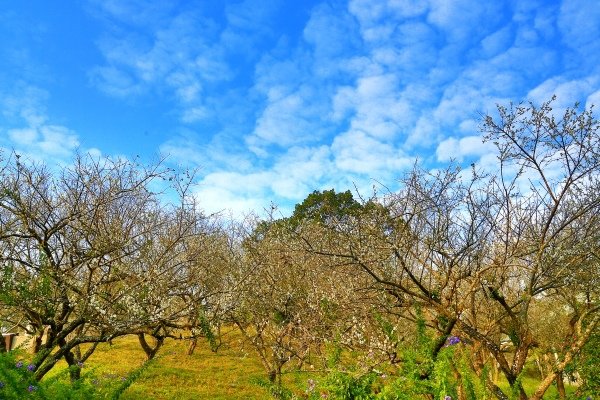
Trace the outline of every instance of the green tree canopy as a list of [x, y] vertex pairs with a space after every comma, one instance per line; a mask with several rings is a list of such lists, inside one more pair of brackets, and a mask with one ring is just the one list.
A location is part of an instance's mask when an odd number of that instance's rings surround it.
[[319, 191], [316, 190], [309, 194], [303, 202], [296, 205], [293, 213], [289, 220], [292, 226], [298, 226], [302, 221], [311, 220], [326, 224], [336, 221], [342, 220], [349, 216], [356, 216], [365, 210], [366, 206], [355, 200], [352, 194], [349, 190], [342, 192], [336, 193], [334, 189]]

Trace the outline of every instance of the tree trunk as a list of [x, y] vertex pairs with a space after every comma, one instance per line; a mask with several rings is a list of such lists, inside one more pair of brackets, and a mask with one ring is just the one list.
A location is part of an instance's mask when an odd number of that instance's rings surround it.
[[37, 333], [33, 338], [33, 340], [30, 348], [30, 352], [33, 354], [37, 354], [39, 351], [41, 347], [44, 333], [44, 329], [43, 331]]
[[189, 356], [191, 356], [193, 353], [197, 345], [197, 338], [192, 338], [188, 347], [187, 354]]
[[73, 382], [74, 382], [80, 379], [81, 377], [81, 368], [76, 364], [72, 364], [74, 365], [69, 365], [69, 371], [70, 381]]
[[[585, 314], [577, 321], [576, 331], [579, 335], [579, 338], [563, 356], [563, 360], [554, 367], [554, 371], [550, 373], [541, 381], [533, 395], [531, 396], [530, 400], [541, 400], [548, 387], [555, 381], [558, 375], [563, 373], [564, 369], [570, 364], [575, 356], [588, 341], [593, 331], [600, 322], [600, 315], [596, 313], [588, 324], [585, 330], [582, 330], [582, 326], [583, 320], [586, 315]], [[599, 311], [600, 307], [595, 307], [587, 311], [586, 314]]]
[[155, 340], [154, 346], [151, 346], [147, 341], [144, 333], [138, 333], [138, 339], [140, 344], [146, 355], [147, 362], [148, 361], [154, 358], [158, 351], [162, 346], [164, 342], [164, 337], [160, 336], [152, 336]]
[[[64, 358], [69, 366], [69, 374], [71, 382], [74, 382], [80, 379], [81, 375], [81, 369], [78, 364], [74, 354], [71, 350], [67, 350], [64, 354]], [[63, 348], [67, 346], [66, 340], [61, 340], [59, 345]]]
[[565, 400], [566, 398], [566, 392], [564, 384], [564, 378], [563, 373], [562, 371], [557, 374], [556, 380], [557, 388], [557, 390], [559, 395], [559, 399], [561, 400]]
[[276, 383], [277, 375], [277, 371], [273, 370], [272, 370], [268, 372], [268, 378], [270, 383], [274, 384]]

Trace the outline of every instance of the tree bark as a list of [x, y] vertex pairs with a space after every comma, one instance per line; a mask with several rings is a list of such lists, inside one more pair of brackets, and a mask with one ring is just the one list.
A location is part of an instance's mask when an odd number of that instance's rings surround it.
[[[557, 363], [552, 372], [550, 373], [541, 381], [536, 390], [529, 400], [541, 400], [544, 394], [549, 387], [571, 362], [576, 355], [588, 341], [592, 333], [600, 322], [600, 314], [597, 313], [600, 307], [595, 307], [589, 310], [583, 315], [582, 315], [577, 323], [576, 330], [579, 334], [579, 338], [569, 349], [564, 355], [562, 362]], [[582, 324], [585, 316], [592, 313], [596, 313], [592, 319], [588, 324], [585, 330], [582, 331]]]
[[197, 345], [197, 338], [192, 338], [188, 347], [187, 354], [189, 356], [193, 355], [193, 353]]
[[160, 336], [152, 336], [155, 340], [154, 346], [151, 346], [146, 339], [144, 333], [138, 333], [138, 339], [140, 344], [146, 355], [147, 362], [148, 361], [154, 358], [158, 351], [162, 346], [164, 342], [164, 337]]
[[557, 388], [557, 390], [559, 395], [559, 399], [562, 400], [566, 399], [566, 392], [564, 384], [564, 375], [562, 371], [557, 374], [556, 380]]

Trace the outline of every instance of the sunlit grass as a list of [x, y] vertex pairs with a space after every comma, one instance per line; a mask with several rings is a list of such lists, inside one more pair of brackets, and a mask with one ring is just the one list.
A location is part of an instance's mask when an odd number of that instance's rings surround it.
[[[539, 380], [531, 377], [524, 377], [522, 380], [522, 384], [525, 391], [528, 395], [532, 395], [537, 388], [540, 382]], [[543, 399], [548, 400], [558, 399], [558, 392], [556, 387], [553, 383], [548, 389], [544, 395]], [[508, 382], [503, 378], [501, 378], [497, 385], [506, 393], [510, 393], [510, 388]], [[571, 394], [576, 391], [576, 387], [570, 385], [565, 382], [565, 387], [567, 394]]]
[[[216, 353], [210, 351], [210, 345], [200, 339], [193, 355], [186, 355], [188, 341], [168, 340], [158, 354], [157, 358], [125, 392], [121, 398], [125, 400], [142, 399], [184, 400], [189, 399], [269, 399], [268, 391], [255, 382], [265, 380], [266, 374], [258, 359], [249, 347], [242, 347], [239, 336], [233, 330], [227, 337], [226, 341]], [[143, 364], [145, 355], [134, 335], [113, 341], [112, 345], [106, 343], [99, 345], [96, 351], [85, 364], [83, 372], [93, 371], [94, 375], [100, 379], [118, 381], [126, 378], [128, 374]], [[303, 393], [309, 378], [319, 379], [318, 373], [297, 372], [284, 374], [284, 385], [298, 394]], [[532, 394], [539, 382], [536, 378], [523, 377], [523, 385], [528, 394]], [[553, 386], [548, 389], [544, 399], [558, 399], [557, 388]], [[507, 394], [509, 390], [506, 380], [500, 380], [499, 385]], [[567, 394], [575, 391], [574, 387], [567, 385]]]
[[[167, 340], [156, 361], [152, 363], [124, 394], [121, 399], [265, 399], [264, 389], [252, 383], [252, 380], [262, 377], [264, 373], [260, 364], [256, 359], [241, 352], [235, 342], [226, 344], [216, 353], [211, 352], [208, 345], [200, 342], [192, 356], [186, 354], [187, 342], [176, 340]], [[114, 341], [112, 346], [108, 344], [100, 345], [85, 367], [94, 369], [98, 376], [110, 379], [121, 379], [144, 362], [144, 354], [135, 337], [127, 337]]]

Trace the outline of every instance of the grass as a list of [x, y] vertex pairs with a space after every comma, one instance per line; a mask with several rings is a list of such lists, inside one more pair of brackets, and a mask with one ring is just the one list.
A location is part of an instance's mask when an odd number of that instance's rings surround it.
[[[522, 380], [522, 384], [525, 391], [528, 395], [532, 395], [537, 388], [540, 381], [538, 379], [526, 376]], [[548, 389], [544, 395], [543, 399], [548, 400], [558, 399], [558, 393], [556, 385], [551, 385]], [[498, 386], [506, 393], [510, 393], [510, 388], [508, 382], [502, 377], [500, 382], [498, 382]], [[565, 382], [565, 388], [567, 395], [575, 392], [577, 388]]]
[[[199, 343], [193, 355], [186, 355], [187, 342], [175, 340], [168, 340], [160, 351], [157, 360], [151, 364], [123, 395], [121, 399], [172, 399], [176, 400], [197, 399], [265, 399], [265, 390], [251, 381], [263, 377], [264, 373], [261, 364], [252, 356], [244, 356], [234, 344], [223, 346], [216, 354], [210, 351], [209, 346]], [[135, 337], [127, 337], [114, 341], [113, 345], [105, 344], [101, 345], [87, 362], [84, 369], [93, 368], [98, 376], [121, 380], [144, 362], [144, 354]]]
[[[212, 399], [216, 400], [255, 399], [269, 399], [268, 391], [255, 382], [266, 377], [261, 364], [250, 348], [242, 348], [239, 334], [233, 330], [217, 353], [211, 352], [208, 344], [200, 339], [193, 355], [186, 355], [188, 341], [168, 340], [158, 354], [157, 358], [124, 393], [121, 398], [125, 400], [144, 399], [165, 400]], [[92, 370], [100, 379], [119, 380], [126, 378], [130, 373], [143, 364], [145, 356], [135, 336], [116, 339], [112, 345], [106, 343], [99, 345], [96, 351], [86, 363], [83, 372]], [[284, 375], [284, 385], [297, 393], [303, 393], [309, 378], [317, 378], [314, 374], [298, 372]], [[523, 384], [527, 394], [532, 394], [540, 381], [530, 377], [524, 377]], [[552, 385], [543, 398], [549, 400], [558, 398], [556, 387]], [[507, 394], [509, 390], [507, 382], [502, 380], [499, 385]], [[573, 392], [575, 388], [567, 384], [567, 393]]]

